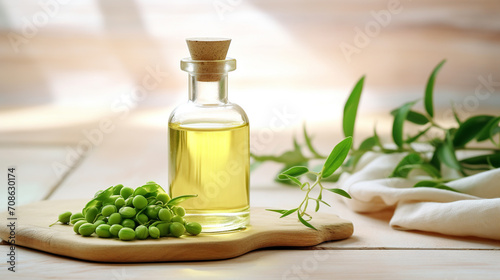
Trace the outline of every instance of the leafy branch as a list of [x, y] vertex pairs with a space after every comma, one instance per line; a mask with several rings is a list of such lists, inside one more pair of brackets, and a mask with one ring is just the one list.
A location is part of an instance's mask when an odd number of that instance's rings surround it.
[[[343, 119], [343, 133], [346, 138], [334, 148], [319, 172], [319, 167], [309, 169], [309, 165], [312, 160], [325, 159], [314, 147], [312, 143], [312, 137], [308, 134], [305, 124], [303, 130], [305, 144], [299, 144], [296, 138], [293, 139], [293, 150], [289, 150], [278, 156], [270, 155], [251, 155], [254, 161], [254, 166], [267, 161], [277, 162], [284, 165], [276, 179], [280, 183], [299, 186], [306, 194], [305, 198], [297, 208], [288, 210], [270, 210], [279, 213], [284, 217], [297, 212], [299, 219], [304, 225], [313, 228], [303, 217], [310, 218], [306, 211], [309, 200], [316, 201], [316, 212], [321, 204], [329, 205], [322, 198], [322, 193], [325, 189], [346, 197], [350, 196], [339, 188], [335, 190], [324, 188], [321, 183], [327, 181], [336, 182], [343, 172], [353, 173], [357, 164], [366, 152], [386, 153], [408, 153], [396, 166], [389, 177], [396, 177], [407, 178], [413, 170], [419, 170], [429, 175], [432, 179], [418, 182], [413, 187], [429, 187], [452, 191], [457, 191], [446, 185], [455, 178], [445, 178], [443, 172], [445, 166], [456, 171], [462, 176], [467, 176], [474, 173], [500, 167], [500, 116], [486, 115], [475, 115], [464, 120], [460, 119], [452, 106], [455, 124], [450, 127], [443, 127], [434, 120], [434, 87], [437, 75], [446, 61], [442, 60], [433, 70], [427, 81], [423, 98], [425, 112], [418, 112], [412, 108], [421, 100], [410, 101], [389, 112], [393, 116], [392, 133], [392, 146], [382, 142], [374, 128], [373, 135], [363, 140], [357, 149], [352, 145], [358, 108], [365, 80], [364, 76], [359, 79], [350, 94], [344, 106]], [[482, 151], [482, 155], [475, 156], [459, 159], [456, 153], [460, 151]], [[319, 198], [308, 197], [310, 193], [316, 186], [320, 187]], [[415, 134], [405, 134], [409, 124], [419, 127]], [[431, 148], [424, 151], [414, 149], [416, 143], [422, 143]], [[469, 143], [474, 142], [478, 143], [489, 142], [490, 146], [471, 147]], [[305, 174], [312, 182], [303, 182], [298, 179]], [[304, 145], [312, 156], [305, 156], [301, 150]]]
[[[352, 137], [349, 136], [336, 145], [325, 162], [320, 172], [310, 171], [306, 166], [296, 166], [288, 169], [279, 174], [278, 177], [283, 180], [287, 179], [301, 188], [299, 189], [306, 191], [306, 194], [304, 199], [298, 207], [290, 210], [268, 209], [267, 210], [282, 214], [280, 218], [284, 217], [296, 212], [299, 220], [303, 224], [308, 227], [316, 230], [317, 229], [308, 222], [312, 217], [306, 212], [309, 205], [309, 201], [315, 201], [316, 205], [315, 209], [316, 213], [320, 207], [320, 203], [324, 204], [330, 207], [328, 203], [323, 200], [322, 195], [324, 190], [326, 190], [343, 196], [349, 198], [351, 198], [349, 194], [342, 189], [334, 188], [325, 188], [321, 183], [321, 179], [330, 177], [344, 162], [352, 145]], [[308, 182], [302, 182], [297, 178], [305, 174], [310, 174], [316, 177], [316, 178], [312, 184]], [[319, 185], [319, 194], [317, 198], [310, 197], [311, 191], [317, 187]], [[307, 220], [303, 218], [306, 216]]]

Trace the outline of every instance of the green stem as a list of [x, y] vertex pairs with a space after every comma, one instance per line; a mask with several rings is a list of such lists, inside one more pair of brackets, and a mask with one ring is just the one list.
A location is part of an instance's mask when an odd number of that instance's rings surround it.
[[454, 150], [463, 150], [480, 151], [492, 151], [496, 152], [500, 151], [500, 148], [490, 148], [474, 147], [463, 147], [461, 148], [457, 148]]
[[435, 122], [434, 121], [432, 118], [428, 118], [429, 122], [431, 123], [433, 127], [435, 127], [444, 131], [448, 130], [444, 128]]
[[[309, 197], [310, 199], [309, 194], [314, 187], [319, 183], [320, 177], [321, 177], [319, 173], [313, 172], [310, 173], [314, 173], [317, 177], [316, 181], [310, 186], [309, 186], [304, 199], [298, 208], [301, 217], [304, 216], [305, 213], [307, 209], [308, 205]], [[303, 205], [304, 205], [303, 210], [302, 207]], [[302, 208], [302, 211], [301, 210]]]

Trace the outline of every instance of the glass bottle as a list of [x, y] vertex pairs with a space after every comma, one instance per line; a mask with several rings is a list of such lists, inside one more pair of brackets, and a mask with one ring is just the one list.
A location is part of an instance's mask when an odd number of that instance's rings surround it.
[[[187, 39], [192, 57], [181, 59], [181, 69], [189, 73], [189, 100], [175, 109], [171, 114], [169, 120], [169, 189], [172, 197], [196, 193], [198, 197], [186, 200], [181, 204], [186, 210], [188, 221], [195, 221], [201, 224], [204, 232], [218, 232], [245, 228], [249, 223], [249, 122], [246, 114], [241, 107], [228, 101], [227, 73], [236, 69], [236, 59], [225, 58], [230, 39]], [[220, 48], [225, 49], [223, 53], [215, 54]]]

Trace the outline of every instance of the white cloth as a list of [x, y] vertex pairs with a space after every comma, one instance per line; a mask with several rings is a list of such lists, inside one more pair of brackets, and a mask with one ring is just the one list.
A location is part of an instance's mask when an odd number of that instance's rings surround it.
[[380, 154], [370, 152], [364, 155], [353, 174], [344, 173], [337, 184], [339, 188], [345, 189], [353, 199], [343, 199], [349, 208], [357, 212], [374, 212], [389, 208], [395, 208], [390, 224], [391, 227], [401, 230], [420, 230], [458, 236], [474, 236], [500, 240], [500, 168], [457, 179], [446, 184], [462, 193], [432, 188], [413, 188], [414, 184], [421, 180], [429, 180], [429, 177], [411, 171], [409, 178], [387, 178], [405, 154]]

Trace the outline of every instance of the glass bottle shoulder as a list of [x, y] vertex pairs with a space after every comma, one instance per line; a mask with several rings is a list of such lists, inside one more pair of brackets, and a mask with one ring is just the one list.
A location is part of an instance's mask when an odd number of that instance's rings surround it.
[[171, 114], [169, 118], [169, 126], [176, 126], [188, 128], [228, 128], [246, 125], [249, 123], [247, 115], [242, 108], [238, 105], [230, 102], [222, 104], [201, 104], [189, 101], [176, 107]]

